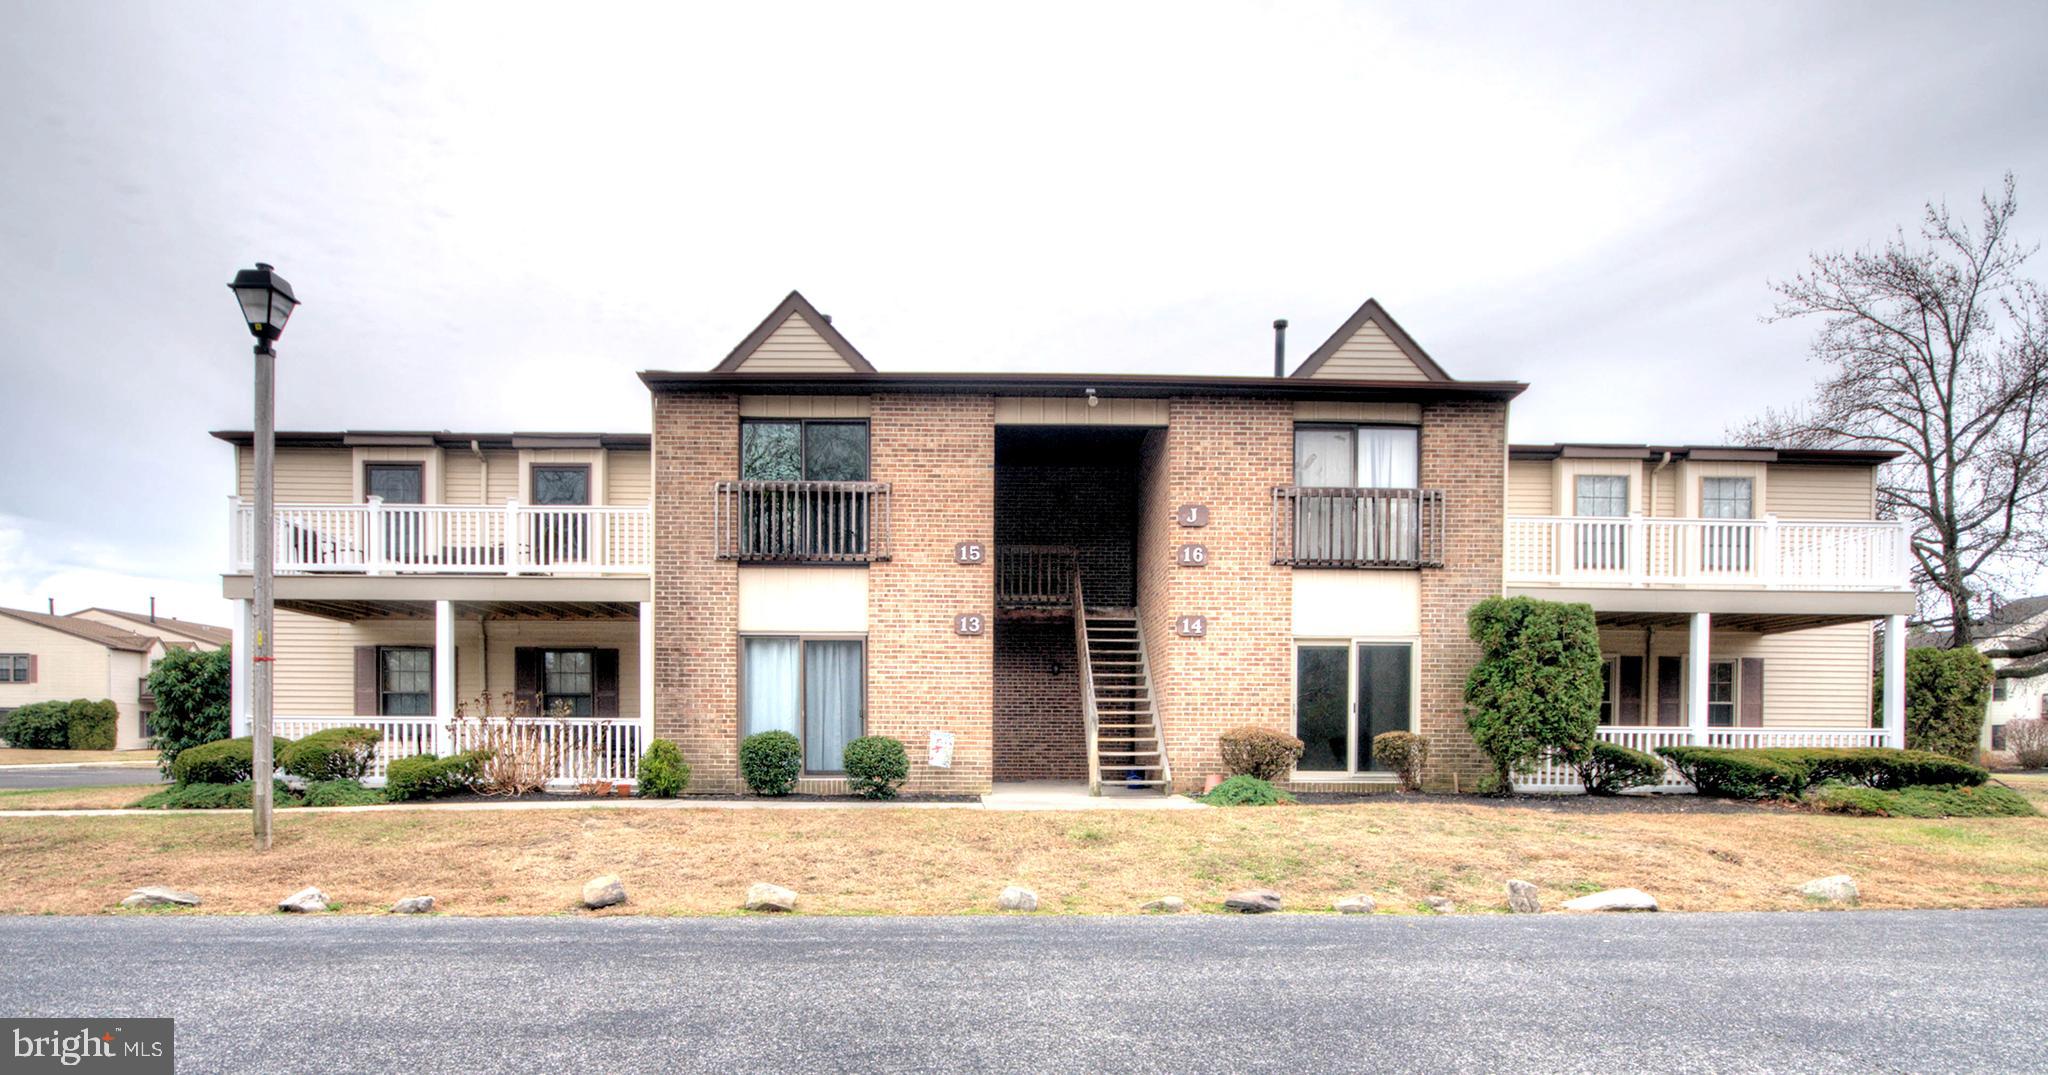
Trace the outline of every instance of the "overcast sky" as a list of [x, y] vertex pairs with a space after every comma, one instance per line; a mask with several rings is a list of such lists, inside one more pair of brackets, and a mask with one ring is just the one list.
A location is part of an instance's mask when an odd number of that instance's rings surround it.
[[634, 370], [709, 368], [791, 288], [803, 289], [880, 369], [1268, 373], [1271, 319], [1289, 317], [1298, 359], [1371, 295], [1455, 376], [1531, 381], [1512, 414], [1515, 439], [1711, 442], [1752, 411], [1798, 400], [1812, 380], [1805, 325], [1762, 325], [1771, 281], [1800, 269], [1807, 252], [1875, 243], [1934, 197], [1965, 205], [2015, 171], [2027, 236], [2048, 235], [2048, 4], [1932, 4], [1609, 5], [1123, 4], [517, 5], [0, 3], [0, 147], [0, 605], [145, 606], [220, 623], [230, 452], [205, 431], [250, 425], [248, 338], [224, 284], [238, 266], [273, 261], [306, 302], [280, 346], [279, 421], [284, 429], [647, 430], [650, 405]]

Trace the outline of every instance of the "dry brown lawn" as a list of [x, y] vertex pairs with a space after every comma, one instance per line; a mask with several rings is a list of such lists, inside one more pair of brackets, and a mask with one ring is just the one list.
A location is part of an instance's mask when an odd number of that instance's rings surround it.
[[0, 765], [47, 764], [77, 764], [115, 762], [154, 762], [158, 756], [155, 750], [102, 751], [80, 750], [29, 749], [0, 747]]
[[1641, 886], [1672, 910], [1798, 909], [1808, 905], [1793, 890], [1806, 879], [1842, 871], [1857, 876], [1868, 908], [2048, 905], [2048, 819], [1903, 820], [1854, 818], [1765, 809], [1728, 813], [1576, 813], [1533, 808], [1392, 799], [1358, 805], [1172, 812], [1004, 813], [970, 810], [573, 810], [505, 812], [421, 811], [278, 815], [276, 848], [264, 856], [250, 852], [247, 815], [0, 819], [0, 913], [109, 912], [136, 885], [163, 884], [196, 891], [211, 913], [264, 913], [300, 886], [317, 884], [347, 913], [378, 913], [402, 895], [429, 894], [450, 914], [481, 915], [571, 912], [582, 881], [608, 871], [623, 876], [631, 901], [608, 913], [691, 914], [734, 912], [751, 881], [772, 881], [798, 890], [805, 913], [986, 913], [1003, 884], [1027, 884], [1054, 913], [1128, 913], [1149, 898], [1174, 893], [1209, 911], [1237, 887], [1275, 887], [1295, 910], [1325, 910], [1336, 896], [1367, 891], [1389, 912], [1417, 912], [1423, 897], [1443, 894], [1468, 911], [1500, 911], [1507, 877], [1536, 882], [1548, 903], [1609, 886]]
[[132, 786], [94, 786], [42, 789], [0, 789], [0, 810], [51, 810], [120, 808], [128, 806], [156, 789], [156, 787]]

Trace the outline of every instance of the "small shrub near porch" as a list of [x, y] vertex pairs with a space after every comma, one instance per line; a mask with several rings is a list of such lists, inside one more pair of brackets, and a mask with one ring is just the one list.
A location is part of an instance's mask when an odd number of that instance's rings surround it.
[[1303, 753], [1304, 743], [1294, 736], [1262, 726], [1248, 724], [1228, 730], [1218, 737], [1222, 761], [1231, 776], [1247, 776], [1266, 782], [1277, 782], [1287, 779]]
[[748, 788], [758, 795], [769, 797], [786, 796], [793, 790], [801, 771], [802, 759], [801, 745], [795, 735], [784, 731], [767, 731], [748, 736], [740, 744], [739, 763], [742, 777]]
[[1576, 768], [1585, 791], [1591, 795], [1614, 795], [1628, 789], [1655, 784], [1663, 779], [1666, 769], [1665, 761], [1658, 756], [1616, 744], [1595, 742], [1585, 758]]
[[387, 767], [385, 794], [388, 799], [395, 802], [440, 797], [457, 794], [474, 789], [485, 756], [484, 752], [470, 751], [444, 757], [422, 754], [393, 760]]
[[1410, 732], [1390, 731], [1374, 737], [1371, 746], [1372, 756], [1377, 763], [1394, 772], [1402, 790], [1409, 792], [1419, 790], [1428, 754], [1428, 742], [1426, 738]]
[[1240, 774], [1227, 779], [1200, 798], [1204, 803], [1215, 806], [1266, 806], [1297, 801], [1292, 795], [1275, 787], [1272, 783], [1254, 776]]
[[[232, 784], [251, 780], [253, 764], [253, 739], [246, 737], [220, 740], [188, 748], [178, 753], [171, 764], [170, 775], [179, 784]], [[272, 736], [272, 755], [275, 760], [288, 752], [293, 744], [291, 739]]]
[[909, 775], [909, 761], [903, 742], [887, 736], [862, 736], [848, 743], [844, 752], [844, 764], [851, 790], [862, 797], [872, 799], [894, 799]]
[[674, 798], [682, 794], [689, 782], [691, 770], [675, 743], [666, 739], [656, 738], [651, 741], [639, 764], [637, 794], [645, 798]]
[[369, 771], [374, 760], [377, 745], [384, 738], [381, 730], [363, 727], [337, 727], [314, 732], [289, 745], [288, 749], [274, 751], [285, 772], [312, 782], [341, 780], [360, 781]]
[[1989, 778], [1987, 770], [1943, 755], [1920, 751], [1879, 748], [1798, 748], [1742, 749], [1675, 745], [1657, 749], [1701, 794], [1750, 799], [1797, 797], [1822, 784], [1857, 786], [1890, 791], [1919, 787], [1976, 787]]

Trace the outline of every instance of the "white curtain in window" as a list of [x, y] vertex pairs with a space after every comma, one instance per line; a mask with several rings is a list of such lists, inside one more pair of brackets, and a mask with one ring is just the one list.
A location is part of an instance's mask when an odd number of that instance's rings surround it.
[[741, 706], [743, 735], [779, 730], [797, 734], [799, 730], [799, 640], [792, 638], [748, 638], [744, 642], [743, 671], [744, 695]]
[[862, 642], [850, 640], [810, 641], [805, 647], [805, 764], [810, 771], [835, 772], [844, 769], [843, 753], [847, 743], [862, 734]]
[[[1385, 427], [1361, 427], [1357, 432], [1357, 481], [1361, 487], [1376, 489], [1413, 489], [1419, 485], [1417, 431], [1411, 428]], [[1359, 547], [1365, 558], [1392, 561], [1413, 561], [1419, 554], [1419, 511], [1414, 499], [1378, 498], [1365, 502], [1360, 518]]]
[[1415, 488], [1418, 484], [1418, 459], [1417, 430], [1410, 428], [1388, 427], [1364, 427], [1357, 430], [1357, 485], [1368, 488]]

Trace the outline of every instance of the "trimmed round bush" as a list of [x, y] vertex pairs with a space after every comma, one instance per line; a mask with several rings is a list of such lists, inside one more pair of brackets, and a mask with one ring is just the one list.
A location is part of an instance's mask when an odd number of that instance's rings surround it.
[[801, 771], [802, 759], [801, 745], [795, 735], [784, 731], [767, 731], [746, 737], [740, 744], [739, 760], [742, 777], [749, 789], [760, 796], [777, 797], [788, 795], [793, 789]]
[[67, 703], [67, 747], [73, 750], [113, 750], [116, 743], [116, 726], [119, 716], [118, 706], [112, 701], [79, 699]]
[[443, 757], [425, 754], [392, 760], [387, 767], [385, 797], [392, 801], [406, 801], [458, 794], [471, 789], [478, 777], [480, 766], [489, 756], [488, 751], [470, 751]]
[[375, 757], [375, 746], [384, 738], [381, 730], [363, 727], [338, 727], [315, 732], [298, 740], [276, 754], [284, 771], [310, 781], [350, 780], [359, 781], [368, 773]]
[[1293, 796], [1275, 787], [1271, 782], [1250, 775], [1236, 775], [1225, 780], [1201, 798], [1207, 804], [1219, 806], [1269, 806], [1285, 802], [1290, 803], [1295, 801]]
[[863, 736], [850, 742], [844, 750], [844, 765], [851, 789], [860, 796], [872, 799], [893, 799], [909, 775], [909, 760], [904, 744], [898, 740], [885, 736]]
[[1583, 761], [1578, 764], [1577, 771], [1585, 791], [1592, 795], [1614, 795], [1631, 788], [1655, 784], [1663, 779], [1666, 769], [1665, 760], [1655, 755], [1612, 743], [1596, 742]]
[[1428, 741], [1422, 736], [1410, 732], [1392, 731], [1375, 736], [1371, 742], [1371, 755], [1376, 764], [1395, 773], [1403, 791], [1419, 790], [1428, 753]]
[[675, 743], [665, 739], [652, 739], [639, 763], [637, 793], [640, 797], [657, 798], [675, 798], [687, 788], [691, 770]]
[[[211, 784], [231, 784], [250, 780], [253, 763], [253, 741], [250, 736], [232, 739], [220, 740], [188, 748], [180, 752], [172, 762], [171, 774], [176, 783]], [[273, 760], [289, 751], [293, 741], [282, 737], [273, 737]]]
[[1267, 727], [1247, 724], [1225, 731], [1218, 738], [1222, 760], [1229, 774], [1254, 777], [1265, 783], [1287, 779], [1302, 754], [1305, 744], [1296, 737]]
[[4, 738], [11, 747], [22, 749], [43, 749], [54, 750], [69, 749], [70, 740], [69, 703], [62, 701], [45, 701], [26, 704], [13, 710], [0, 725], [0, 738]]

